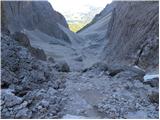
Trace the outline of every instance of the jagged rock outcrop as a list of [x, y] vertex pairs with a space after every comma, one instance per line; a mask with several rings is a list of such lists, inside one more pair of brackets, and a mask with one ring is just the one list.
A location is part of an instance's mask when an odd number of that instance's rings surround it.
[[2, 6], [2, 29], [3, 29], [7, 28], [11, 33], [19, 31], [23, 31], [25, 29], [29, 30], [33, 30], [37, 29], [51, 36], [53, 36], [56, 38], [63, 39], [67, 41], [69, 40], [68, 36], [59, 28], [58, 24], [60, 24], [68, 28], [68, 26], [64, 17], [59, 13], [54, 10], [53, 9], [49, 2], [45, 1], [36, 2], [36, 1], [3, 1], [1, 2]]
[[106, 46], [103, 52], [104, 54], [102, 55], [104, 59], [107, 63], [114, 64], [126, 64], [137, 65], [145, 69], [150, 68], [158, 68], [158, 50], [159, 46], [158, 42], [159, 38], [158, 31], [158, 27], [159, 9], [158, 11], [159, 6], [158, 1], [154, 1], [146, 2], [138, 1], [140, 2], [117, 2], [117, 7], [113, 10], [111, 19], [109, 24], [108, 29], [106, 36]]
[[[18, 40], [17, 42], [13, 36], [2, 33], [1, 39], [2, 45], [2, 54], [1, 59], [2, 57], [2, 64], [1, 69], [2, 73], [1, 84], [1, 96], [2, 94], [1, 103], [1, 117], [4, 118], [60, 118], [61, 116], [61, 109], [63, 109], [63, 106], [65, 101], [65, 97], [62, 93], [62, 91], [65, 87], [64, 82], [66, 82], [62, 79], [63, 75], [54, 68], [54, 64], [39, 60], [35, 57], [32, 57], [32, 56], [29, 49], [30, 48], [24, 47], [24, 41], [20, 44]], [[29, 44], [28, 40], [25, 45]], [[23, 42], [23, 47], [22, 45]]]
[[47, 59], [47, 57], [45, 53], [42, 49], [32, 47], [30, 43], [30, 41], [28, 37], [26, 37], [28, 36], [23, 33], [17, 32], [14, 34], [13, 33], [13, 37], [14, 37], [16, 41], [18, 41], [19, 44], [27, 48], [28, 48], [29, 52], [30, 50], [31, 55], [37, 58], [38, 59], [46, 61]]

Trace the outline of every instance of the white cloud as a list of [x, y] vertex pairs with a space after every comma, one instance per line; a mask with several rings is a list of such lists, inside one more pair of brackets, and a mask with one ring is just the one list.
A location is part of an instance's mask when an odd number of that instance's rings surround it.
[[86, 11], [87, 13], [88, 8], [87, 6], [99, 7], [104, 8], [107, 4], [111, 2], [111, 0], [49, 0], [49, 1], [52, 5], [54, 9], [62, 13], [65, 12], [69, 11], [78, 12], [83, 11], [81, 12]]
[[112, 0], [47, 0], [50, 2], [54, 9], [55, 10], [63, 14], [67, 20], [79, 20], [81, 18], [81, 14], [84, 13], [89, 13], [91, 9], [90, 8], [90, 7], [97, 8], [96, 14], [95, 12], [93, 16], [98, 13], [109, 3], [111, 3]]

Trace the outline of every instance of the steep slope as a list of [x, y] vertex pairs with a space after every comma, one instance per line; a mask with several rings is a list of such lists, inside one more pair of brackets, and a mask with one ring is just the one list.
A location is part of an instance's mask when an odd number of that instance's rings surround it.
[[33, 30], [37, 29], [49, 35], [59, 39], [63, 39], [67, 41], [69, 41], [69, 39], [67, 35], [59, 28], [57, 23], [58, 23], [68, 28], [68, 26], [64, 17], [59, 13], [55, 11], [49, 3], [50, 2], [44, 1], [37, 2], [35, 1], [13, 1], [15, 2], [9, 1], [3, 1], [2, 4], [2, 15], [6, 18], [2, 19], [2, 24], [10, 30], [10, 32], [21, 31], [25, 29], [29, 30]]
[[85, 57], [84, 64], [85, 67], [89, 67], [93, 65], [96, 62], [98, 62], [103, 49], [105, 46], [104, 47], [105, 39], [104, 40], [105, 36], [105, 35], [107, 31], [107, 27], [111, 16], [111, 14], [108, 14], [108, 15], [104, 17], [100, 20], [98, 21], [94, 24], [90, 26], [84, 30], [78, 33], [78, 35], [82, 37], [84, 40], [84, 45], [82, 49], [82, 55]]
[[96, 14], [94, 18], [93, 18], [91, 22], [78, 31], [76, 32], [78, 33], [84, 30], [90, 26], [95, 23], [102, 18], [106, 16], [107, 16], [107, 14], [111, 13], [116, 6], [117, 4], [117, 2], [112, 2], [111, 4], [107, 4], [105, 8], [98, 14]]
[[112, 11], [116, 5], [116, 3], [114, 2], [109, 5], [108, 5], [97, 15], [94, 18], [91, 22], [79, 31], [76, 33], [84, 39], [84, 47], [82, 49], [82, 55], [85, 56], [84, 64], [85, 68], [88, 67], [92, 66], [95, 63], [101, 60], [99, 59], [101, 54], [102, 53], [105, 46], [105, 36], [108, 30], [109, 20], [110, 22]]
[[158, 47], [159, 49], [158, 39], [159, 35], [158, 30], [159, 32], [158, 28], [159, 22], [158, 24], [159, 12], [158, 8], [159, 6], [158, 1], [153, 1], [155, 2], [118, 2], [117, 6], [114, 10], [108, 27], [108, 31], [106, 35], [106, 46], [103, 52], [104, 53], [102, 56], [107, 63], [114, 64], [126, 64], [137, 65], [145, 69], [150, 68], [158, 68]]

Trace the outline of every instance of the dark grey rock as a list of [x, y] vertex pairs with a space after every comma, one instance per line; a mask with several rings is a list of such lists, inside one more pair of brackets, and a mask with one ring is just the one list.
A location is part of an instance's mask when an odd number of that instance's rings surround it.
[[91, 67], [94, 68], [98, 69], [102, 71], [107, 71], [108, 69], [108, 65], [106, 63], [102, 62], [97, 62], [99, 63], [96, 63]]
[[[140, 79], [138, 80], [143, 81], [143, 78], [145, 74], [145, 71], [141, 69], [134, 66], [119, 65], [108, 65], [108, 72], [107, 70], [108, 75], [113, 76], [111, 77], [115, 76], [116, 76], [116, 75], [120, 77], [121, 75], [123, 76], [124, 74], [127, 78], [127, 76], [133, 79]], [[118, 75], [116, 74], [120, 74]], [[122, 74], [121, 73], [122, 71]]]
[[31, 54], [37, 58], [38, 59], [46, 61], [47, 56], [46, 55], [44, 51], [45, 50], [43, 50], [39, 48], [36, 48], [32, 47], [28, 50], [30, 50]]
[[145, 81], [143, 82], [146, 84], [148, 84], [152, 86], [153, 87], [159, 87], [159, 78], [153, 78], [153, 79]]
[[159, 92], [154, 92], [156, 91], [153, 92], [147, 96], [149, 97], [149, 98], [152, 103], [159, 103]]
[[24, 35], [26, 34], [19, 32], [17, 32], [13, 34], [13, 38], [17, 41], [19, 42], [17, 43], [19, 43], [23, 46], [28, 48], [32, 46], [31, 45], [28, 37], [26, 36], [28, 35]]
[[77, 57], [73, 59], [80, 62], [84, 61], [83, 60], [82, 56], [77, 56], [79, 57]]
[[65, 61], [57, 61], [57, 62], [54, 67], [60, 72], [70, 72], [70, 69], [68, 65]]
[[27, 48], [28, 48], [31, 53], [31, 55], [37, 58], [37, 59], [44, 60], [44, 62], [47, 58], [46, 54], [45, 53], [42, 49], [32, 47], [30, 43], [30, 41], [28, 37], [26, 36], [28, 35], [24, 35], [26, 34], [19, 32], [17, 32], [13, 34], [13, 38], [17, 41], [18, 41], [19, 44]]
[[55, 61], [53, 57], [49, 57], [48, 60], [49, 62], [54, 63], [55, 63]]
[[[1, 92], [3, 104], [2, 102], [2, 118], [52, 118], [57, 117], [55, 118], [60, 118], [59, 113], [63, 107], [65, 103], [60, 99], [64, 96], [60, 92], [56, 91], [64, 86], [64, 82], [60, 81], [61, 76], [54, 67], [53, 67], [49, 65], [54, 65], [46, 62], [48, 61], [42, 61], [38, 59], [37, 59], [31, 55], [29, 48], [23, 48], [25, 47], [13, 38], [13, 36], [3, 34], [1, 37], [2, 43], [2, 92]], [[47, 115], [54, 109], [57, 111], [51, 116]], [[50, 105], [54, 105], [56, 107], [52, 108], [51, 109]], [[42, 109], [37, 109], [38, 106], [42, 106]], [[57, 86], [57, 90], [53, 89], [56, 85]], [[66, 70], [66, 68], [62, 66], [63, 70]], [[37, 107], [35, 103], [39, 104]], [[57, 100], [57, 96], [58, 94], [58, 98]], [[9, 111], [6, 110], [9, 109]], [[14, 90], [9, 90], [12, 89]]]
[[110, 76], [114, 76], [119, 73], [123, 71], [124, 71], [124, 66], [114, 65], [108, 67], [108, 71], [107, 71]]
[[12, 72], [9, 70], [2, 68], [1, 71], [1, 88], [5, 89], [8, 88], [9, 88], [9, 86], [13, 83], [17, 83], [21, 81], [15, 77], [17, 76]]
[[91, 67], [83, 69], [82, 72], [86, 72], [90, 70], [94, 70], [107, 71], [108, 69], [108, 65], [106, 63], [102, 62], [96, 62], [98, 63], [94, 63]]
[[159, 46], [158, 41], [158, 19], [159, 13], [158, 9], [159, 5], [158, 6], [158, 1], [154, 1], [147, 2], [143, 1], [133, 2], [122, 2], [114, 1], [117, 2], [117, 6], [113, 9], [112, 14], [108, 28], [107, 27], [108, 31], [106, 35], [106, 43], [105, 48], [102, 55], [103, 60], [107, 63], [114, 64], [128, 64], [137, 65], [143, 68], [144, 69], [148, 69], [150, 68], [157, 69], [158, 63], [158, 50]]
[[59, 28], [58, 24], [60, 24], [68, 28], [67, 22], [66, 21], [64, 17], [59, 13], [55, 11], [52, 7], [49, 2], [45, 1], [38, 1], [40, 2], [34, 1], [28, 1], [30, 2], [22, 1], [3, 1], [2, 4], [2, 12], [4, 19], [2, 19], [3, 27], [3, 29], [7, 28], [11, 33], [23, 30], [23, 29], [32, 30], [37, 29], [47, 34], [55, 37], [56, 38], [62, 39], [68, 41], [66, 42], [70, 42], [70, 41], [67, 35]]

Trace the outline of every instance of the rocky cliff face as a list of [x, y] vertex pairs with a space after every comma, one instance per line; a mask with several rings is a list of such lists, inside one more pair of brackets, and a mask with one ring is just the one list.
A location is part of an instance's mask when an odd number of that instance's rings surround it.
[[116, 6], [117, 4], [117, 2], [112, 2], [111, 4], [107, 4], [105, 8], [98, 14], [93, 18], [93, 21], [95, 21], [99, 20], [104, 17], [108, 14], [111, 13]]
[[79, 33], [77, 32], [81, 32], [95, 23], [99, 21], [97, 20], [101, 20], [104, 16], [105, 17], [112, 12], [115, 7], [116, 7], [117, 3], [118, 2], [112, 2], [111, 4], [107, 4], [105, 8], [98, 14], [96, 14], [92, 21], [88, 24], [78, 31], [76, 32]]
[[112, 64], [118, 63], [119, 64], [126, 64], [137, 65], [145, 69], [148, 68], [157, 68], [158, 66], [158, 50], [159, 46], [158, 41], [159, 37], [158, 33], [158, 29], [159, 23], [158, 24], [159, 12], [159, 5], [157, 1], [153, 2], [117, 2], [117, 7], [113, 10], [111, 19], [108, 27], [108, 31], [106, 35], [106, 46], [103, 52], [103, 57], [106, 62]]
[[64, 17], [59, 13], [54, 10], [53, 9], [51, 5], [46, 1], [42, 1], [38, 2], [34, 1], [14, 1], [16, 2], [8, 1], [3, 1], [2, 4], [2, 20], [3, 26], [1, 27], [6, 27], [8, 28], [10, 32], [14, 32], [21, 31], [25, 29], [29, 30], [33, 30], [37, 29], [51, 36], [53, 36], [56, 38], [67, 40], [69, 39], [67, 35], [59, 28], [58, 24], [60, 24], [68, 28], [68, 26]]
[[[104, 49], [100, 54], [103, 61], [106, 61], [107, 64], [116, 64], [137, 65], [142, 68], [145, 69], [154, 68], [158, 68], [158, 47], [159, 49], [158, 40], [158, 27], [159, 23], [158, 22], [159, 15], [158, 6], [159, 8], [158, 3], [157, 1], [151, 2], [121, 2], [115, 1], [105, 7], [104, 10], [95, 16], [91, 23], [90, 23], [79, 31], [78, 34], [87, 38], [91, 39], [92, 44], [96, 41], [97, 41], [101, 44], [101, 48], [105, 45]], [[103, 40], [105, 42], [100, 42]]]

